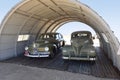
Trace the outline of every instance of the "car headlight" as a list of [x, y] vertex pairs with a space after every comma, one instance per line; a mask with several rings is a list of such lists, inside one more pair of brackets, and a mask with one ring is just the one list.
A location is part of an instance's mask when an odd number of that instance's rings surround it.
[[45, 41], [45, 43], [49, 43], [49, 41]]
[[63, 52], [68, 52], [65, 50], [63, 50]]
[[70, 42], [72, 43], [74, 41], [71, 40]]
[[34, 48], [36, 48], [36, 44], [34, 42], [33, 47]]
[[88, 43], [90, 41], [86, 40], [85, 43]]
[[95, 51], [93, 50], [91, 50], [90, 53], [95, 53]]
[[28, 47], [25, 47], [25, 50], [28, 50]]
[[45, 51], [48, 51], [49, 49], [49, 47], [45, 47]]

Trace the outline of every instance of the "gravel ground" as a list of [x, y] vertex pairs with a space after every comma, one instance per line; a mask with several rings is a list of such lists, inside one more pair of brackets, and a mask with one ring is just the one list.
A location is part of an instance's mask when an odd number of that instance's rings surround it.
[[0, 80], [120, 80], [118, 79], [111, 79], [103, 78], [99, 78], [92, 76], [80, 74], [74, 73], [63, 71], [54, 70], [42, 68], [30, 67], [21, 65], [6, 63], [0, 62]]

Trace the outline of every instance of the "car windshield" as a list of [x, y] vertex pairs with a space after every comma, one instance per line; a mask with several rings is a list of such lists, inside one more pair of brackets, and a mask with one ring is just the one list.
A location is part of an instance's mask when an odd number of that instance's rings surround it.
[[41, 34], [39, 38], [38, 37], [38, 41], [40, 39], [47, 39], [51, 38], [55, 39], [56, 38], [56, 34]]
[[85, 38], [89, 37], [89, 35], [85, 33], [80, 34], [82, 33], [77, 33], [79, 34], [74, 34], [73, 33], [72, 38]]

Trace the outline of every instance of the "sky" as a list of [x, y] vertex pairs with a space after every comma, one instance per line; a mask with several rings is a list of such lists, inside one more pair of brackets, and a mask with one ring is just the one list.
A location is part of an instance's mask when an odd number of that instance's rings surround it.
[[[119, 30], [120, 26], [120, 8], [119, 10], [120, 6], [120, 0], [108, 0], [110, 1], [106, 0], [78, 0], [81, 2], [87, 5], [99, 14], [108, 24], [116, 36], [119, 40], [120, 42], [120, 28]], [[17, 4], [17, 3], [21, 1], [22, 0], [1, 0], [0, 3], [0, 24], [7, 13]], [[68, 23], [61, 27], [58, 31], [58, 32], [64, 29], [66, 29], [68, 34], [69, 33], [70, 33], [74, 31], [82, 29], [83, 31], [84, 29], [93, 30], [88, 28], [91, 28], [86, 25], [81, 23], [75, 22], [71, 22], [73, 23]], [[68, 26], [71, 26], [71, 30], [70, 27], [68, 32]], [[72, 28], [72, 26], [77, 26], [76, 28]], [[86, 27], [81, 27], [81, 26], [85, 26]]]

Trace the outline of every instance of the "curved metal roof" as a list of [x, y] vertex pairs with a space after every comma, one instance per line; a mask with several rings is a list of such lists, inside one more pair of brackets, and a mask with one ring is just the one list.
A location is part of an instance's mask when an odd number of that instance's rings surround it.
[[[9, 13], [12, 13], [7, 16], [8, 20], [4, 23], [6, 23], [12, 26], [13, 25], [14, 25], [13, 28], [20, 27], [18, 26], [22, 27], [19, 29], [19, 34], [26, 34], [31, 32], [32, 34], [36, 34], [38, 32], [42, 32], [40, 33], [46, 32], [50, 32], [55, 31], [59, 28], [61, 24], [71, 21], [79, 21], [89, 25], [90, 26], [95, 29], [95, 30], [100, 32], [103, 31], [103, 32], [108, 30], [109, 28], [108, 26], [100, 16], [95, 12], [87, 6], [77, 1], [73, 0], [26, 0], [17, 6], [18, 7], [13, 8], [12, 12]], [[6, 25], [2, 30], [6, 29], [7, 25]], [[15, 33], [17, 33], [12, 31], [13, 35]]]

